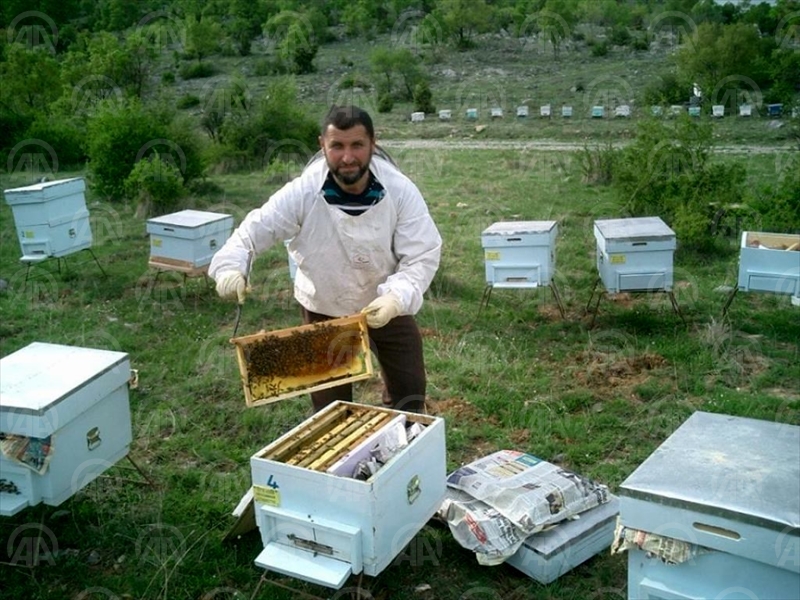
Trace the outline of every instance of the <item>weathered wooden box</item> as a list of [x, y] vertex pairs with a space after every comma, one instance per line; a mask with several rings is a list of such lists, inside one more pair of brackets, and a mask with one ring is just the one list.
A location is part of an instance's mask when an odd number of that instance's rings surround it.
[[[327, 407], [258, 452], [250, 459], [256, 516], [264, 548], [254, 562], [261, 567], [310, 582], [339, 589], [351, 573], [376, 576], [388, 566], [435, 513], [444, 498], [446, 482], [446, 457], [444, 423], [442, 418], [338, 401]], [[367, 437], [401, 415], [410, 423], [419, 424], [424, 430], [366, 480], [332, 474], [327, 469]]]
[[302, 394], [361, 380], [372, 376], [373, 368], [369, 351], [369, 339], [365, 315], [359, 314], [306, 325], [234, 338], [230, 341], [235, 344], [247, 406], [255, 406], [275, 402]]
[[671, 291], [673, 286], [673, 256], [676, 245], [676, 234], [658, 217], [598, 220], [594, 222], [594, 234], [596, 241], [596, 258], [598, 273], [606, 289], [610, 293], [629, 291]]
[[695, 412], [643, 463], [620, 485], [620, 519], [623, 526], [694, 544], [707, 550], [677, 565], [668, 564], [639, 550], [628, 551], [628, 596], [631, 600], [645, 598], [693, 599], [704, 598], [748, 598], [769, 599], [800, 598], [800, 426], [718, 414]]
[[81, 177], [41, 183], [4, 191], [6, 203], [11, 207], [22, 253], [22, 260], [26, 262], [42, 260], [49, 257], [62, 257], [78, 251], [90, 248], [92, 244], [92, 232], [84, 196], [85, 182]]
[[526, 288], [550, 285], [555, 269], [555, 246], [558, 233], [557, 221], [510, 221], [494, 223], [482, 232], [481, 239], [484, 250], [485, 272], [487, 285], [498, 288]]
[[214, 255], [231, 235], [233, 228], [233, 217], [225, 214], [189, 209], [147, 220], [146, 230], [150, 235], [150, 265], [167, 269], [190, 271], [207, 267]]
[[0, 461], [0, 515], [12, 515], [26, 507], [41, 503], [59, 505], [127, 454], [132, 437], [128, 390], [130, 371], [128, 355], [120, 352], [35, 342], [0, 360], [0, 432], [3, 438]]
[[740, 291], [760, 291], [791, 295], [793, 304], [800, 306], [800, 234], [779, 234], [759, 232], [742, 232], [739, 262], [738, 287]]

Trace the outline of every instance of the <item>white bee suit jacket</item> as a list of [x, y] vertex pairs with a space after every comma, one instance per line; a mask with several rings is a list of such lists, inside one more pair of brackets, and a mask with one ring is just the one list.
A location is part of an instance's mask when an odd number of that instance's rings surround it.
[[325, 201], [321, 189], [329, 171], [324, 159], [317, 160], [308, 165], [302, 175], [281, 188], [261, 207], [250, 212], [226, 243], [213, 257], [209, 269], [211, 278], [228, 271], [247, 272], [248, 254], [251, 249], [258, 254], [283, 241], [291, 239], [288, 249], [297, 266], [293, 293], [298, 302], [310, 311], [336, 317], [357, 313], [380, 295], [393, 291], [400, 300], [403, 314], [416, 314], [422, 306], [424, 292], [428, 289], [440, 262], [442, 240], [419, 191], [411, 181], [389, 162], [373, 155], [369, 168], [386, 190], [382, 200], [359, 215], [352, 216]]

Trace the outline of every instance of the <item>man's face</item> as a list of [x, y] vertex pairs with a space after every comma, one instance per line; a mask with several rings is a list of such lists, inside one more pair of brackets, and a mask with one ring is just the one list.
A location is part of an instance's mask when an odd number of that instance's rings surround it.
[[320, 146], [324, 153], [329, 168], [340, 186], [347, 191], [358, 193], [364, 189], [368, 180], [368, 172], [374, 144], [363, 125], [359, 124], [345, 130], [341, 130], [329, 125], [323, 135], [319, 137]]

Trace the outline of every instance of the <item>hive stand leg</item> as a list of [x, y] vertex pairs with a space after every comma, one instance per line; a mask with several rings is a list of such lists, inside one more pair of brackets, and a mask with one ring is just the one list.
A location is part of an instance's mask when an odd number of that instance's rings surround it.
[[482, 297], [479, 306], [478, 317], [480, 317], [482, 311], [485, 305], [487, 308], [491, 295], [493, 289], [493, 285], [487, 285], [484, 289]]
[[562, 319], [566, 318], [565, 317], [565, 309], [557, 286], [555, 282], [551, 280], [550, 286], [560, 312]]
[[686, 325], [686, 321], [677, 303], [673, 290], [669, 290], [668, 293], [673, 309], [680, 318], [684, 325]]
[[253, 593], [250, 598], [250, 600], [255, 600], [258, 596], [261, 586], [265, 583], [267, 583], [291, 592], [302, 597], [311, 599], [312, 600], [325, 600], [325, 599], [315, 595], [309, 594], [293, 587], [266, 578], [268, 571], [265, 571], [262, 575]]
[[728, 309], [732, 302], [738, 291], [738, 286], [734, 286], [726, 301], [722, 311], [722, 317], [726, 316]]
[[594, 284], [588, 301], [584, 312], [588, 312], [593, 298], [598, 285], [600, 282], [600, 278], [597, 278]]
[[[605, 291], [602, 291], [597, 294], [597, 299], [594, 308], [592, 312], [592, 317], [590, 323], [589, 328], [593, 328], [596, 318], [599, 307], [599, 304], [601, 299], [605, 293]], [[593, 294], [594, 296], [594, 291]]]
[[87, 249], [91, 255], [97, 265], [104, 277], [107, 277], [107, 274], [100, 263], [93, 251], [92, 248], [87, 248]]

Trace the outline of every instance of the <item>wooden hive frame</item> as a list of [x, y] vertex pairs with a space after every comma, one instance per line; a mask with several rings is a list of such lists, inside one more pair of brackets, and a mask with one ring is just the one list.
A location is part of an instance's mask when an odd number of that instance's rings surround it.
[[[247, 406], [256, 406], [272, 403], [304, 394], [369, 378], [374, 374], [369, 349], [369, 340], [365, 314], [359, 314], [325, 321], [268, 332], [263, 331], [255, 334], [230, 339], [235, 346]], [[292, 362], [296, 371], [279, 374], [259, 374], [254, 371], [251, 357], [254, 349], [267, 345], [271, 352], [280, 354], [279, 362]], [[323, 357], [319, 347], [312, 348], [314, 339], [321, 336], [326, 344]], [[298, 349], [305, 356], [297, 356]]]
[[[346, 454], [374, 433], [390, 423], [399, 412], [387, 408], [344, 402], [339, 402], [311, 418], [292, 434], [286, 436], [266, 449], [259, 457], [316, 471], [324, 472]], [[424, 426], [428, 426], [433, 422], [433, 418], [426, 415], [414, 414], [406, 414], [408, 422], [418, 422]]]

